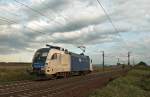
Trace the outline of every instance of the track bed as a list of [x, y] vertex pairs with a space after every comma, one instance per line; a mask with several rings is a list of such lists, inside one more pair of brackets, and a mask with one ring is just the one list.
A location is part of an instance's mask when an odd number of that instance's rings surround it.
[[18, 82], [13, 84], [7, 85], [1, 85], [0, 88], [0, 97], [86, 97], [87, 93], [92, 90], [98, 88], [102, 87], [103, 86], [111, 80], [116, 77], [122, 74], [124, 74], [129, 70], [114, 70], [116, 71], [112, 71], [101, 73], [93, 73], [83, 76], [77, 76], [68, 78], [58, 79], [49, 80], [41, 81], [30, 81]]

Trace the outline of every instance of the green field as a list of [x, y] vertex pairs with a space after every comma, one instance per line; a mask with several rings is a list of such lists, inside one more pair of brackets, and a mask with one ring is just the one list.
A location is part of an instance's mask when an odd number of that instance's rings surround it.
[[5, 83], [18, 81], [22, 80], [26, 80], [33, 79], [33, 76], [29, 75], [26, 71], [29, 67], [30, 69], [30, 65], [32, 64], [7, 64], [3, 65], [0, 65], [0, 84], [4, 84]]
[[128, 72], [126, 76], [123, 76], [116, 79], [107, 84], [107, 86], [101, 89], [98, 89], [94, 91], [89, 94], [89, 97], [150, 97], [150, 67], [144, 66], [137, 66], [132, 69], [132, 70]]
[[[0, 84], [4, 84], [9, 82], [10, 83], [17, 81], [26, 80], [30, 80], [31, 78], [31, 80], [35, 78], [35, 76], [31, 76], [31, 75], [27, 73], [27, 69], [30, 68], [31, 68], [31, 63], [0, 63]], [[114, 66], [105, 66], [105, 71], [110, 71], [119, 69], [122, 67]], [[103, 68], [100, 66], [95, 65], [93, 66], [94, 72], [103, 72]]]

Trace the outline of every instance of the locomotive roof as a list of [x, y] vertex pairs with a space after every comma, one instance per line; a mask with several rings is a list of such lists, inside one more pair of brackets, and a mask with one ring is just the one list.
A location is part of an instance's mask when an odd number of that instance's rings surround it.
[[49, 45], [47, 43], [46, 47], [47, 45], [50, 49], [54, 48], [52, 49], [56, 49], [60, 50], [61, 48], [61, 47]]
[[80, 57], [90, 57], [83, 54], [79, 54], [71, 52], [66, 49], [60, 48], [62, 47], [52, 46], [49, 48], [42, 48], [36, 51], [39, 52], [37, 51], [42, 52], [47, 52], [51, 49], [56, 49], [60, 50], [63, 49], [64, 52], [66, 50], [68, 53], [69, 54], [73, 56]]
[[38, 50], [36, 51], [38, 52], [47, 52], [51, 49], [49, 48], [42, 48]]
[[83, 54], [79, 54], [71, 52], [69, 52], [70, 55], [78, 57], [90, 57]]

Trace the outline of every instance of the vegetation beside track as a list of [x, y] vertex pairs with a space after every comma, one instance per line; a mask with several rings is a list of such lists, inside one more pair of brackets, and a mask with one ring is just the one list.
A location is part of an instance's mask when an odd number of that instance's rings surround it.
[[135, 66], [132, 70], [128, 72], [126, 76], [123, 76], [116, 79], [107, 84], [107, 86], [101, 89], [98, 89], [94, 91], [89, 94], [89, 97], [150, 97], [150, 67], [146, 66], [145, 66], [139, 65], [141, 66]]
[[[35, 79], [35, 76], [30, 75], [27, 73], [27, 69], [30, 68], [31, 68], [31, 63], [19, 63], [21, 64], [17, 63], [0, 63], [0, 84], [11, 83], [17, 81], [27, 80], [31, 80]], [[105, 66], [105, 71], [110, 71], [122, 68], [119, 66]], [[94, 71], [92, 72], [103, 72], [103, 68], [101, 66], [95, 65], [94, 64], [93, 69]]]
[[25, 65], [20, 65], [22, 64], [18, 65], [2, 65], [4, 66], [0, 65], [0, 84], [3, 84], [11, 82], [11, 83], [17, 81], [27, 80], [34, 79], [34, 77], [30, 75], [26, 72], [27, 68], [31, 67], [30, 66], [29, 64]]

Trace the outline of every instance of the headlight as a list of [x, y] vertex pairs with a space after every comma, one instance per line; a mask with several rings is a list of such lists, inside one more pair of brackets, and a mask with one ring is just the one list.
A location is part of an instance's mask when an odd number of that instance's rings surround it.
[[42, 71], [44, 71], [44, 68], [41, 68]]

